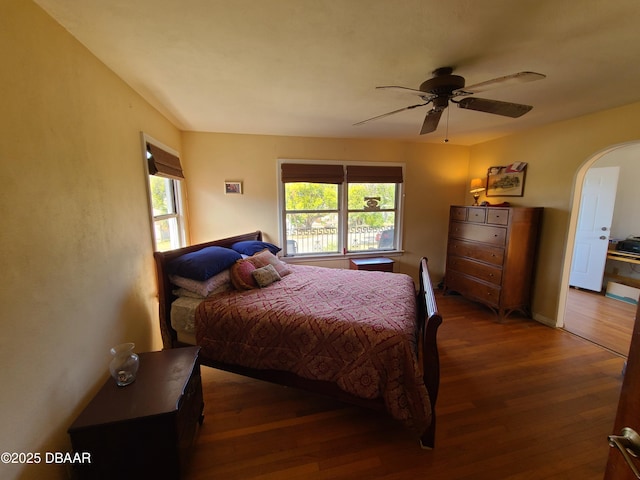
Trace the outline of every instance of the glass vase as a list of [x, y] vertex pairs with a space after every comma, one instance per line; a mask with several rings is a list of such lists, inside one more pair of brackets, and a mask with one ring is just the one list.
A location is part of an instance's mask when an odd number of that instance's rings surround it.
[[112, 376], [115, 380], [118, 386], [125, 386], [130, 384], [135, 381], [137, 372], [139, 367], [139, 358], [137, 354], [133, 352], [135, 345], [134, 343], [125, 343], [114, 346], [109, 350], [113, 357], [109, 365], [109, 369]]

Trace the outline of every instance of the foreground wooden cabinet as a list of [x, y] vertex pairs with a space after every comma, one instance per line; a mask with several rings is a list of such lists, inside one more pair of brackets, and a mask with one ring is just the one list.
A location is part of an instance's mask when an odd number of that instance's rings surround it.
[[203, 401], [199, 355], [199, 347], [186, 347], [155, 352], [141, 353], [137, 379], [128, 386], [118, 387], [110, 377], [98, 393], [70, 427], [69, 433], [74, 451], [90, 457], [90, 462], [75, 467], [74, 478], [98, 480], [160, 479], [181, 479], [196, 434], [198, 423], [202, 423]]
[[446, 291], [454, 291], [470, 299], [481, 302], [495, 310], [501, 320], [512, 311], [520, 310], [530, 315], [530, 294], [542, 208], [514, 207], [481, 207], [451, 206], [450, 215], [445, 284]]

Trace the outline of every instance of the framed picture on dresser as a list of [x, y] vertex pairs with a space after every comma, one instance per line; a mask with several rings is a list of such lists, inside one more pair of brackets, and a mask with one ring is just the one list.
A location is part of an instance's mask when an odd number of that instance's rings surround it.
[[526, 174], [527, 164], [523, 162], [516, 162], [507, 166], [497, 166], [489, 167], [487, 174], [487, 182], [485, 194], [488, 197], [522, 197], [524, 194], [524, 189]]

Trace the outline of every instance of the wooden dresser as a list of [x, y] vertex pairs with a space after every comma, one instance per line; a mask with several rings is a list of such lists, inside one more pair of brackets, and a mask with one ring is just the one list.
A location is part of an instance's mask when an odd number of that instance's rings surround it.
[[481, 207], [451, 206], [450, 215], [445, 282], [445, 291], [454, 291], [468, 298], [485, 304], [496, 311], [500, 320], [513, 311], [518, 310], [530, 315], [530, 294], [537, 240], [542, 212], [542, 208], [514, 207]]

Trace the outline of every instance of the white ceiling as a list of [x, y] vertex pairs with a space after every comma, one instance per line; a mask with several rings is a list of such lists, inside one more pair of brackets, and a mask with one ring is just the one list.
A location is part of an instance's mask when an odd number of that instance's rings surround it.
[[[297, 136], [410, 139], [414, 141], [443, 142], [447, 131], [451, 144], [470, 145], [524, 129], [640, 101], [640, 38], [637, 32], [640, 19], [640, 0], [34, 0], [93, 53], [182, 130]], [[450, 106], [445, 112], [436, 133], [418, 136], [427, 107], [417, 108], [356, 127], [353, 123], [419, 102], [415, 95], [374, 89], [380, 85], [400, 85], [416, 89], [441, 66], [455, 66], [454, 73], [465, 77], [467, 85], [526, 70], [547, 74], [545, 80], [494, 89], [475, 96], [534, 105], [533, 110], [518, 120]]]

